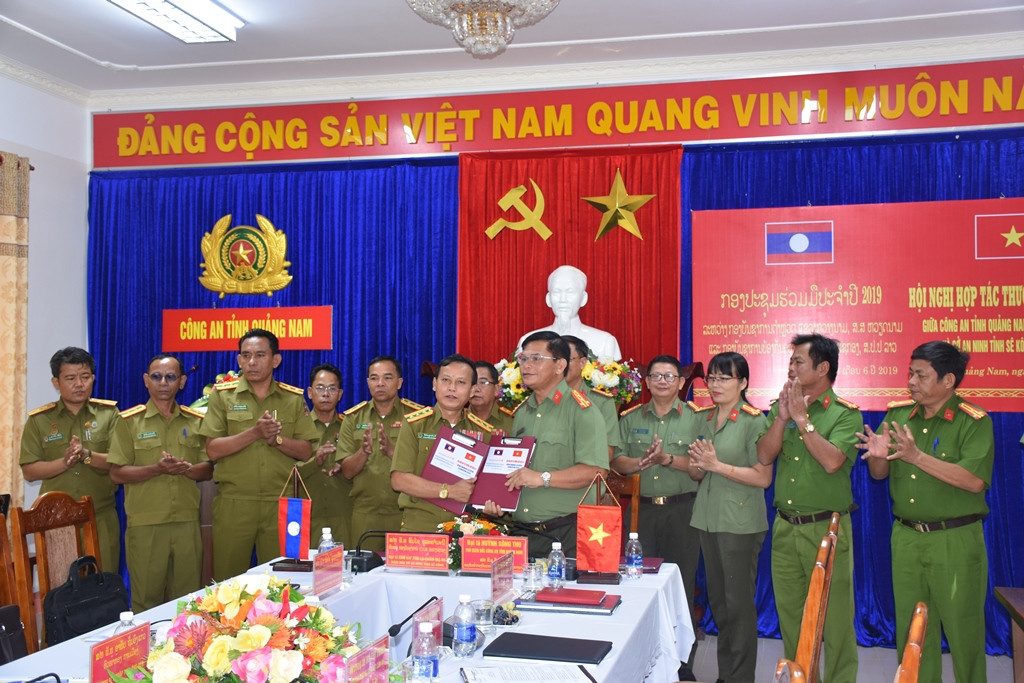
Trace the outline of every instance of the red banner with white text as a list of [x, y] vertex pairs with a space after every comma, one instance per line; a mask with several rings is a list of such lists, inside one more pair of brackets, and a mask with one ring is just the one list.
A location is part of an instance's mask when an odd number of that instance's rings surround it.
[[[1024, 198], [1006, 199], [693, 212], [693, 337], [695, 360], [728, 350], [742, 353], [751, 365], [750, 399], [762, 409], [778, 393], [786, 378], [790, 339], [797, 333], [820, 332], [841, 342], [836, 392], [868, 410], [884, 410], [889, 401], [907, 398], [906, 375], [912, 350], [923, 342], [941, 338], [972, 354], [959, 394], [991, 411], [1024, 411]], [[722, 235], [745, 248], [730, 251], [727, 267], [721, 267]]]

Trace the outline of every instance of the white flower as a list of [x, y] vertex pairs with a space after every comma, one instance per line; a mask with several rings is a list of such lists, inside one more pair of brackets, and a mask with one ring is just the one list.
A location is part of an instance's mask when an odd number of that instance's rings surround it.
[[302, 672], [302, 664], [304, 656], [299, 650], [290, 650], [286, 651], [278, 650], [273, 650], [270, 666], [269, 677], [269, 683], [289, 683], [299, 677]]
[[243, 590], [250, 595], [254, 595], [261, 591], [265, 592], [270, 584], [270, 578], [269, 574], [264, 574], [260, 575], [244, 575], [238, 578]]
[[613, 388], [619, 385], [620, 381], [620, 376], [614, 374], [609, 376], [605, 383], [608, 388]]
[[181, 655], [172, 651], [159, 659], [153, 668], [153, 683], [181, 683], [186, 682], [191, 671], [191, 666], [188, 660]]
[[467, 522], [460, 524], [459, 529], [464, 535], [474, 535], [476, 531], [476, 526], [472, 523]]

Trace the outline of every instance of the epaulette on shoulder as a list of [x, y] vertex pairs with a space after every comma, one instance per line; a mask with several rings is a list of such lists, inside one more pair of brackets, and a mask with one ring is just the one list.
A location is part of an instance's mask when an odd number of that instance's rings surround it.
[[836, 396], [836, 402], [852, 410], [859, 410], [859, 406], [852, 402], [838, 396]]
[[423, 419], [433, 414], [433, 407], [426, 407], [419, 410], [406, 414], [404, 420], [409, 423], [413, 423]]
[[234, 380], [223, 382], [215, 384], [215, 389], [219, 391], [229, 390], [237, 388], [239, 385], [239, 380]]
[[192, 408], [188, 406], [180, 405], [179, 407], [181, 412], [189, 416], [201, 419], [205, 419], [205, 414]]
[[972, 404], [965, 402], [960, 402], [958, 406], [961, 411], [967, 414], [976, 420], [980, 419], [986, 416], [986, 412], [980, 408]]
[[591, 388], [588, 390], [598, 394], [610, 398], [614, 398], [613, 394], [602, 388], [598, 388]]
[[399, 402], [407, 408], [417, 411], [423, 409], [425, 406], [409, 399], [403, 398]]
[[744, 404], [741, 408], [744, 412], [754, 416], [759, 416], [763, 414], [760, 410], [755, 407], [748, 404]]
[[43, 413], [53, 409], [57, 406], [57, 402], [51, 402], [36, 408], [28, 413], [29, 417], [30, 416]]
[[128, 418], [134, 415], [138, 414], [146, 409], [146, 404], [139, 404], [137, 405], [122, 411], [118, 414], [123, 418]]
[[304, 395], [304, 392], [301, 388], [281, 382], [278, 382], [278, 387], [293, 394]]
[[620, 413], [620, 417], [627, 415], [643, 407], [644, 403], [639, 403], [631, 407]]
[[499, 412], [503, 413], [508, 416], [514, 416], [515, 412], [515, 410], [507, 408], [508, 407], [503, 406], [499, 406]]
[[715, 404], [711, 404], [703, 406], [699, 405], [692, 401], [688, 401], [687, 404], [695, 413], [705, 412], [714, 408]]
[[904, 407], [914, 405], [915, 401], [912, 399], [906, 399], [904, 400], [891, 401], [887, 404], [887, 408], [890, 409]]
[[110, 407], [115, 407], [118, 401], [105, 399], [96, 398], [90, 398], [89, 401], [94, 404], [99, 405]]
[[585, 409], [591, 407], [592, 405], [591, 401], [580, 391], [576, 390], [572, 390], [571, 394], [574, 399], [579, 405], [580, 407]]
[[511, 413], [513, 416], [526, 404], [526, 400], [524, 400], [517, 404], [515, 408], [511, 409]]
[[350, 415], [355, 413], [367, 405], [368, 401], [365, 400], [357, 404], [344, 411], [343, 410], [343, 415]]
[[496, 428], [485, 420], [475, 415], [472, 411], [467, 411], [467, 419], [473, 424], [488, 432], [493, 432]]

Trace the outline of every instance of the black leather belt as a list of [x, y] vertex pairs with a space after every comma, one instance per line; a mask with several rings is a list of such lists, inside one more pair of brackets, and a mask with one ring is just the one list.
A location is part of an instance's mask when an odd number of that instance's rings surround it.
[[[785, 513], [777, 510], [777, 515], [787, 522], [793, 525], [800, 525], [829, 520], [834, 512], [826, 511], [805, 515], [788, 515]], [[839, 511], [841, 515], [853, 511], [858, 506], [854, 505], [849, 510]]]
[[695, 492], [688, 492], [690, 493], [678, 494], [669, 496], [639, 497], [639, 501], [644, 504], [663, 505], [668, 505], [684, 501], [695, 496]]
[[973, 514], [941, 521], [927, 522], [916, 522], [907, 520], [900, 518], [896, 518], [900, 523], [921, 533], [926, 533], [957, 528], [965, 526], [984, 519], [984, 515], [980, 514]]
[[572, 514], [550, 519], [542, 522], [535, 522], [525, 523], [524, 526], [537, 533], [542, 533], [567, 526], [571, 525], [576, 523], [577, 514]]

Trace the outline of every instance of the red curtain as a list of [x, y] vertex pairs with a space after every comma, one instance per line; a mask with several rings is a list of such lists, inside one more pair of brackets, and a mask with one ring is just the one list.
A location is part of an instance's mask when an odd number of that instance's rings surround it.
[[[545, 303], [548, 274], [562, 264], [578, 267], [588, 276], [588, 302], [579, 312], [583, 323], [615, 334], [624, 359], [644, 363], [658, 353], [678, 354], [680, 322], [680, 168], [682, 148], [675, 146], [550, 152], [465, 154], [460, 157], [460, 203], [457, 350], [473, 358], [494, 362], [512, 353], [523, 333], [553, 324], [554, 315]], [[654, 195], [633, 212], [640, 238], [616, 224], [599, 236], [605, 214], [583, 199], [611, 196], [618, 171], [629, 202], [639, 195]], [[517, 198], [506, 193], [521, 185], [526, 191]], [[541, 236], [545, 226], [551, 232], [547, 239]], [[544, 198], [539, 200], [534, 184]]]

